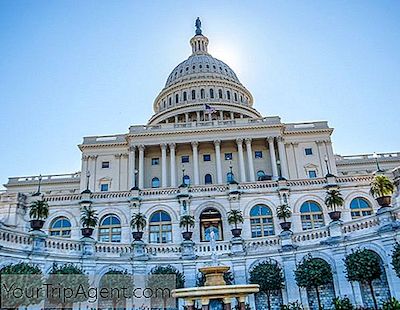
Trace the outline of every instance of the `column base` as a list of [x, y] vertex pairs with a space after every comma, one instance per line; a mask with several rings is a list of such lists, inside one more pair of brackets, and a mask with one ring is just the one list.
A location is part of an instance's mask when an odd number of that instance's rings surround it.
[[376, 213], [377, 218], [378, 216], [379, 225], [378, 232], [381, 233], [394, 231], [400, 229], [400, 223], [394, 219], [392, 212], [391, 207], [381, 207]]
[[186, 259], [193, 260], [197, 258], [197, 257], [194, 252], [194, 247], [195, 243], [191, 240], [186, 240], [182, 242], [181, 246], [182, 250], [182, 254], [181, 257], [182, 259]]

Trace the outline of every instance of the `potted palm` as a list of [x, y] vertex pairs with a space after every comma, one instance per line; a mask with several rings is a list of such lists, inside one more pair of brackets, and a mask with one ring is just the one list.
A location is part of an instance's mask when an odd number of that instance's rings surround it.
[[133, 231], [132, 233], [132, 237], [133, 237], [135, 241], [139, 241], [142, 239], [143, 235], [143, 230], [146, 226], [146, 217], [143, 213], [139, 212], [133, 214], [130, 224]]
[[279, 205], [276, 210], [278, 218], [283, 220], [283, 221], [280, 225], [283, 231], [289, 231], [291, 227], [291, 222], [288, 222], [287, 219], [291, 218], [292, 212], [288, 204], [284, 203], [284, 204]]
[[48, 216], [49, 212], [49, 208], [48, 203], [42, 200], [36, 200], [36, 201], [31, 202], [29, 215], [31, 219], [30, 222], [31, 229], [35, 231], [40, 230], [42, 229], [45, 222], [45, 220]]
[[393, 182], [387, 177], [383, 175], [376, 175], [370, 186], [370, 192], [372, 196], [374, 196], [378, 203], [381, 207], [386, 207], [390, 206], [391, 202], [391, 197], [393, 193], [395, 188]]
[[333, 211], [328, 213], [330, 217], [333, 221], [336, 221], [340, 219], [341, 215], [341, 211], [338, 211], [337, 208], [343, 206], [344, 202], [344, 200], [339, 190], [335, 189], [330, 189], [329, 191], [328, 189], [325, 199], [325, 204], [329, 207], [327, 208], [333, 209]]
[[182, 234], [184, 240], [190, 240], [192, 236], [193, 232], [191, 232], [189, 231], [189, 227], [194, 227], [195, 223], [195, 220], [193, 216], [189, 215], [183, 215], [180, 220], [180, 227], [186, 229]]
[[235, 226], [236, 227], [231, 230], [233, 237], [240, 237], [242, 230], [242, 229], [237, 227], [238, 224], [243, 222], [244, 221], [242, 213], [240, 210], [232, 210], [228, 212], [228, 223]]
[[92, 236], [94, 228], [97, 224], [98, 223], [98, 219], [96, 211], [90, 206], [85, 206], [82, 211], [81, 216], [81, 222], [82, 226], [81, 230], [83, 237], [88, 238]]

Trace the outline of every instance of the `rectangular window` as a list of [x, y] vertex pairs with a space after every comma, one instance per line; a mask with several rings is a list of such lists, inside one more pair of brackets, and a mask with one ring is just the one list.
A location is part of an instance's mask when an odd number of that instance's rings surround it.
[[312, 155], [313, 154], [312, 149], [313, 148], [305, 148], [305, 155]]
[[159, 165], [159, 158], [152, 158], [151, 163], [153, 165]]
[[316, 178], [317, 176], [317, 174], [315, 170], [309, 170], [308, 172], [309, 178]]
[[107, 184], [101, 184], [100, 187], [101, 185], [100, 189], [102, 192], [107, 191], [108, 191], [109, 187], [109, 185]]
[[233, 156], [232, 157], [232, 153], [225, 153], [225, 160], [232, 160]]
[[187, 156], [182, 156], [181, 159], [181, 163], [189, 163], [189, 156], [185, 155]]
[[263, 156], [262, 151], [255, 151], [255, 158], [257, 159], [261, 159]]
[[204, 154], [203, 157], [203, 161], [211, 161], [211, 155], [209, 154]]
[[102, 168], [109, 168], [110, 166], [110, 162], [108, 161], [103, 161], [102, 164]]

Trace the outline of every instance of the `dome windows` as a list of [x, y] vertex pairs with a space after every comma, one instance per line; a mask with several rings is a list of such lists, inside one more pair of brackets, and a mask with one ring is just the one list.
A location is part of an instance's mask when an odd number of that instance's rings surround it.
[[205, 99], [205, 90], [203, 89], [200, 90], [200, 95], [201, 99]]
[[183, 101], [187, 101], [187, 93], [185, 90], [183, 93]]
[[192, 90], [191, 94], [192, 100], [195, 100], [196, 98], [196, 91], [194, 90]]
[[212, 89], [210, 89], [210, 98], [213, 99], [214, 99], [214, 90]]
[[234, 93], [234, 99], [237, 103], [238, 98], [237, 93]]
[[229, 90], [227, 92], [227, 100], [230, 100], [231, 98], [231, 94]]
[[175, 103], [178, 104], [179, 100], [179, 96], [177, 93], [175, 96]]
[[218, 95], [219, 99], [222, 99], [223, 97], [222, 89], [219, 89], [218, 91]]

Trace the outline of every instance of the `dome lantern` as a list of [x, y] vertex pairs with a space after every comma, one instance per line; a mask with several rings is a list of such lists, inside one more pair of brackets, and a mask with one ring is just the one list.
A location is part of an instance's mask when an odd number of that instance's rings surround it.
[[195, 24], [196, 28], [195, 35], [190, 41], [190, 43], [192, 47], [192, 55], [195, 55], [208, 54], [207, 47], [209, 42], [207, 37], [206, 37], [202, 35], [201, 24], [199, 17], [198, 17]]

